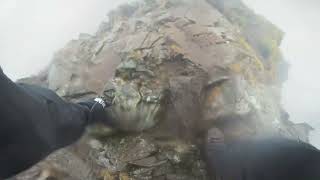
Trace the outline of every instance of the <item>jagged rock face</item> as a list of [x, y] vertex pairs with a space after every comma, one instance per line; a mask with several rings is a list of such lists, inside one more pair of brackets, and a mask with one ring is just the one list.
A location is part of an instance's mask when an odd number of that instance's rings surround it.
[[[306, 140], [309, 129], [304, 125], [296, 125], [289, 122], [281, 108], [281, 87], [280, 66], [284, 62], [278, 47], [282, 39], [282, 32], [263, 18], [256, 15], [239, 0], [176, 0], [172, 1], [160, 0], [147, 0], [133, 5], [125, 5], [110, 14], [110, 22], [102, 23], [96, 35], [80, 35], [79, 40], [74, 40], [56, 54], [46, 74], [34, 79], [37, 84], [46, 85], [68, 100], [77, 101], [102, 94], [113, 99], [113, 106], [109, 112], [119, 123], [123, 130], [136, 132], [125, 136], [116, 135], [98, 140], [84, 140], [78, 144], [77, 152], [71, 151], [79, 156], [83, 164], [91, 164], [92, 179], [206, 179], [205, 169], [197, 148], [193, 144], [197, 141], [198, 135], [214, 126], [220, 127], [228, 138], [243, 138], [268, 134], [280, 133], [288, 137]], [[76, 172], [67, 170], [70, 176], [76, 179], [88, 179], [88, 177], [79, 178]], [[58, 156], [63, 159], [69, 156]], [[64, 169], [69, 169], [62, 165]]]

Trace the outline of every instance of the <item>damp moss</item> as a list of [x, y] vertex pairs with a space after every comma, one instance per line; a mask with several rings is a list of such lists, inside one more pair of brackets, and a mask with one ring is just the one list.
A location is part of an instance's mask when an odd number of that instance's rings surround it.
[[172, 44], [170, 47], [173, 52], [177, 54], [183, 54], [183, 52], [182, 48], [175, 44]]
[[143, 54], [141, 50], [135, 50], [131, 51], [128, 55], [128, 59], [129, 58], [135, 61], [139, 61], [143, 59]]
[[240, 37], [238, 41], [240, 45], [240, 46], [246, 50], [252, 55], [251, 60], [255, 66], [256, 66], [257, 70], [262, 71], [264, 70], [264, 65], [258, 56], [256, 52], [250, 44], [242, 37], [241, 38]]
[[229, 65], [229, 69], [233, 72], [239, 74], [241, 74], [252, 86], [256, 86], [258, 81], [256, 76], [249, 67], [246, 66], [240, 62], [236, 63], [232, 63], [234, 64]]
[[238, 26], [243, 35], [246, 37], [247, 41], [264, 60], [269, 60], [281, 43], [283, 38], [284, 34], [279, 28], [262, 16], [255, 14], [255, 12], [249, 8], [242, 2], [239, 0], [228, 1], [218, 0], [212, 0], [209, 2], [213, 3], [230, 22], [235, 25]]

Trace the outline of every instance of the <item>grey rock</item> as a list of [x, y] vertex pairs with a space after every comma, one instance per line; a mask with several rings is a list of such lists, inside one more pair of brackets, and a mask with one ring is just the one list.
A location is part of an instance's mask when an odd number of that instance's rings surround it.
[[[226, 137], [233, 138], [245, 138], [253, 136], [263, 136], [271, 133], [306, 141], [311, 128], [305, 124], [293, 124], [281, 106], [281, 84], [286, 76], [285, 64], [279, 49], [283, 33], [271, 23], [260, 16], [256, 15], [239, 0], [151, 0], [146, 0], [136, 4], [123, 6], [109, 14], [109, 22], [102, 23], [96, 35], [81, 34], [78, 40], [73, 40], [56, 53], [48, 69], [37, 77], [21, 80], [27, 82], [33, 82], [52, 89], [65, 98], [74, 102], [102, 94], [113, 101], [113, 106], [107, 111], [118, 124], [119, 130], [112, 130], [100, 125], [87, 129], [96, 139], [90, 147], [86, 138], [64, 153], [57, 152], [58, 161], [54, 161], [50, 158], [43, 162], [56, 165], [68, 173], [70, 177], [82, 179], [90, 172], [90, 179], [207, 179], [204, 165], [197, 147], [199, 140], [198, 135], [204, 133], [213, 126], [218, 126], [223, 129]], [[75, 159], [82, 166], [78, 168], [65, 166], [65, 160]], [[41, 164], [38, 169], [46, 169]], [[80, 173], [72, 171], [82, 169]]]

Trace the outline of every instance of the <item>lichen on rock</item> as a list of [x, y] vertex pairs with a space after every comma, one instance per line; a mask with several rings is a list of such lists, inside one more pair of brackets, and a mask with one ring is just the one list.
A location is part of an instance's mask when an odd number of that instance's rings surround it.
[[[46, 71], [36, 78], [23, 80], [49, 87], [68, 100], [78, 101], [99, 95], [103, 95], [113, 100], [113, 106], [108, 110], [122, 132], [118, 133], [97, 127], [94, 132], [99, 137], [86, 137], [72, 148], [64, 150], [76, 155], [76, 160], [71, 159], [70, 163], [79, 163], [79, 158], [93, 179], [207, 179], [204, 163], [201, 158], [197, 145], [199, 136], [214, 126], [220, 127], [228, 138], [240, 138], [273, 134], [278, 134], [295, 139], [308, 140], [307, 136], [311, 128], [304, 124], [294, 124], [289, 120], [281, 106], [281, 85], [283, 81], [280, 65], [285, 63], [279, 49], [283, 34], [279, 29], [262, 17], [257, 15], [239, 0], [177, 0], [173, 1], [163, 0], [144, 0], [131, 5], [124, 5], [110, 13], [110, 22], [103, 22], [95, 35], [81, 35], [79, 39], [72, 41], [55, 55], [51, 64]], [[89, 179], [85, 177], [80, 177], [62, 163], [60, 169], [65, 169], [69, 177], [76, 179]], [[59, 153], [57, 159], [66, 159], [70, 158], [66, 153]], [[53, 161], [49, 158], [46, 162], [49, 164]], [[93, 138], [94, 143], [90, 143]]]

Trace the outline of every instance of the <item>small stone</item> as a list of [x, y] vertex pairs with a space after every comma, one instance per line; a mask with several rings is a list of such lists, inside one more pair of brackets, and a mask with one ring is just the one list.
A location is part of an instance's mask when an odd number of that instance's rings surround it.
[[95, 139], [93, 139], [89, 141], [89, 143], [90, 147], [96, 150], [100, 150], [103, 149], [103, 146], [101, 142]]

